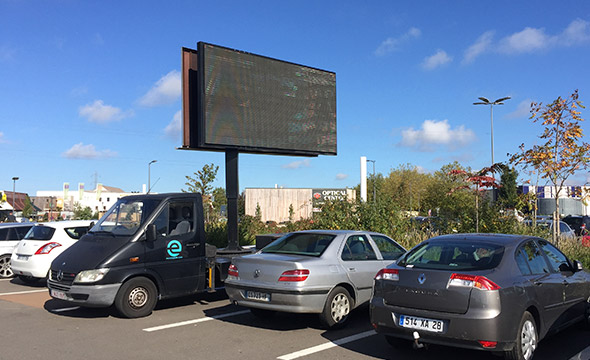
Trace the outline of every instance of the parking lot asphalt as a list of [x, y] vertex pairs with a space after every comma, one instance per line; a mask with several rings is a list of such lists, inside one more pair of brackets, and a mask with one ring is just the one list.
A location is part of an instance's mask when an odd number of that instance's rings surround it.
[[[138, 319], [122, 319], [111, 309], [96, 309], [80, 308], [49, 297], [45, 284], [27, 285], [16, 279], [0, 280], [0, 317], [5, 330], [0, 339], [0, 359], [146, 359], [283, 359], [410, 359], [414, 360], [431, 359], [500, 359], [491, 353], [440, 346], [432, 346], [428, 349], [414, 350], [410, 347], [399, 350], [391, 348], [380, 335], [374, 333], [368, 319], [368, 309], [364, 307], [353, 311], [347, 328], [331, 331], [322, 330], [316, 315], [280, 314], [271, 319], [263, 320], [254, 317], [247, 309], [230, 304], [224, 292], [209, 293], [159, 303], [152, 315]], [[579, 326], [573, 328], [541, 341], [534, 360], [557, 359], [590, 359], [590, 335]]]

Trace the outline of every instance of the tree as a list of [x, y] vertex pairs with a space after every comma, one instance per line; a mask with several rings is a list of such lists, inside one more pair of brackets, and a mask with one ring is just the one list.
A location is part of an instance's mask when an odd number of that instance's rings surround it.
[[464, 184], [452, 189], [449, 193], [450, 195], [457, 190], [464, 189], [470, 189], [474, 191], [475, 197], [476, 219], [476, 232], [479, 232], [479, 202], [481, 191], [487, 188], [498, 188], [499, 186], [493, 176], [488, 176], [488, 173], [494, 173], [500, 168], [500, 164], [494, 164], [490, 167], [485, 167], [476, 172], [471, 172], [460, 169], [451, 170], [449, 174], [458, 178], [461, 179]]
[[73, 218], [77, 220], [88, 220], [93, 219], [93, 215], [94, 215], [90, 207], [86, 206], [87, 207], [82, 207], [82, 206], [79, 202], [75, 202], [73, 212]]
[[515, 209], [519, 201], [517, 191], [517, 183], [518, 173], [515, 168], [511, 168], [504, 164], [499, 165], [501, 173], [500, 182], [500, 186], [498, 190], [498, 204], [507, 209]]
[[186, 190], [182, 189], [182, 192], [190, 192], [201, 193], [203, 200], [203, 206], [206, 217], [206, 222], [209, 222], [213, 209], [213, 205], [211, 199], [211, 192], [213, 188], [212, 184], [215, 180], [219, 166], [212, 164], [205, 164], [202, 169], [194, 173], [195, 177], [185, 176], [187, 180], [185, 184], [189, 188]]
[[532, 167], [537, 170], [541, 177], [549, 180], [554, 188], [555, 200], [555, 210], [553, 218], [553, 241], [558, 244], [559, 234], [559, 196], [567, 179], [577, 171], [586, 170], [590, 163], [590, 144], [583, 141], [583, 131], [579, 123], [585, 120], [580, 115], [578, 109], [584, 107], [578, 97], [578, 90], [576, 90], [566, 99], [559, 97], [550, 104], [545, 106], [541, 103], [531, 103], [531, 118], [535, 123], [540, 121], [544, 128], [543, 133], [538, 137], [545, 142], [539, 145], [534, 145], [529, 149], [525, 149], [524, 143], [520, 145], [518, 153], [511, 155], [510, 162], [525, 167]]

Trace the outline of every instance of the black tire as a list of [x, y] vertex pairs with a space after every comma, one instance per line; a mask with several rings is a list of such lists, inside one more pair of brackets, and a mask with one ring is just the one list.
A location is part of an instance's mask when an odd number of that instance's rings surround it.
[[348, 291], [344, 287], [337, 286], [332, 290], [328, 296], [323, 310], [319, 316], [322, 326], [328, 329], [334, 329], [343, 327], [346, 323], [353, 306], [351, 297]]
[[10, 254], [6, 254], [1, 256], [0, 257], [0, 279], [5, 279], [13, 277], [14, 275], [13, 271], [12, 271], [10, 262], [11, 256]]
[[535, 320], [531, 314], [527, 311], [525, 311], [519, 325], [515, 346], [512, 350], [505, 353], [505, 358], [509, 360], [531, 360], [538, 343], [538, 333]]
[[156, 304], [158, 294], [157, 289], [152, 281], [144, 277], [137, 277], [129, 280], [122, 285], [117, 294], [114, 303], [115, 307], [121, 316], [128, 318], [136, 318], [143, 317], [150, 315]]
[[385, 335], [385, 339], [389, 345], [396, 349], [408, 349], [410, 348], [411, 340], [404, 339], [392, 336]]
[[276, 315], [276, 311], [263, 309], [255, 308], [250, 308], [250, 312], [256, 317], [262, 319], [269, 319], [275, 316]]
[[23, 282], [30, 285], [35, 284], [41, 280], [40, 278], [36, 278], [31, 276], [22, 275], [18, 275], [18, 278]]

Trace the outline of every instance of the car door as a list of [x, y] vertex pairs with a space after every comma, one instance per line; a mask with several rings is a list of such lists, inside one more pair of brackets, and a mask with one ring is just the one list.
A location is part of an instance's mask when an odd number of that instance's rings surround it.
[[176, 296], [193, 293], [202, 288], [205, 280], [205, 267], [204, 244], [201, 244], [200, 237], [203, 229], [198, 229], [198, 209], [194, 201], [190, 199], [175, 199], [164, 204], [154, 221], [157, 231], [157, 239], [153, 242], [145, 242], [145, 254], [146, 260], [145, 265], [149, 272], [153, 272], [161, 279], [164, 288], [162, 292], [164, 296]]
[[585, 273], [574, 271], [571, 263], [563, 253], [550, 243], [544, 240], [539, 240], [538, 243], [548, 259], [554, 273], [561, 279], [563, 286], [563, 313], [560, 319], [562, 323], [568, 322], [577, 318], [584, 314], [586, 303], [586, 299], [588, 295], [586, 292], [587, 286]]
[[528, 282], [528, 286], [537, 302], [542, 306], [542, 311], [541, 315], [544, 323], [548, 329], [558, 324], [559, 319], [563, 309], [564, 286], [562, 276], [553, 272], [546, 259], [542, 251], [534, 240], [529, 240], [522, 245], [519, 250], [525, 259], [530, 269], [530, 275], [524, 276]]
[[383, 235], [379, 234], [370, 234], [370, 235], [382, 257], [382, 267], [385, 267], [390, 264], [397, 259], [407, 251], [404, 248], [398, 244], [393, 240]]
[[357, 304], [364, 303], [370, 299], [371, 291], [374, 277], [378, 271], [382, 268], [382, 259], [379, 259], [375, 250], [369, 240], [367, 235], [363, 234], [355, 234], [349, 236], [345, 241], [341, 252], [340, 261], [347, 274], [348, 278], [355, 288], [357, 292]]

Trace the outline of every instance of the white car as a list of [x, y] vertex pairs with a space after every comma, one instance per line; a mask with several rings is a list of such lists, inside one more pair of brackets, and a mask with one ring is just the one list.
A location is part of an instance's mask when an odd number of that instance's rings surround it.
[[70, 221], [64, 221], [40, 223], [32, 227], [26, 235], [24, 239], [20, 241], [14, 250], [11, 257], [11, 265], [13, 273], [18, 276], [21, 280], [28, 283], [47, 278], [51, 263], [56, 257], [72, 245], [89, 230], [92, 220], [74, 220]]
[[4, 223], [0, 224], [0, 279], [13, 277], [13, 273], [10, 264], [11, 255], [18, 242], [24, 238], [27, 233], [34, 224], [35, 223]]

